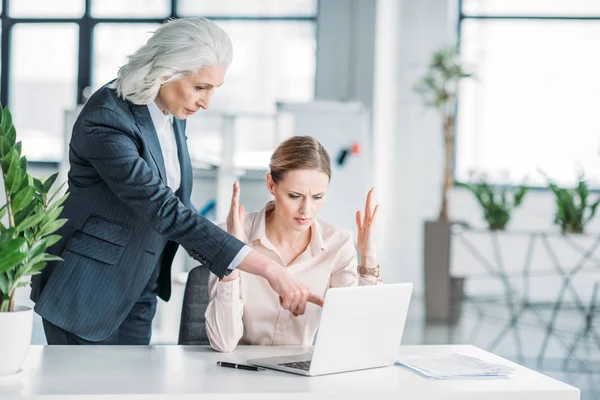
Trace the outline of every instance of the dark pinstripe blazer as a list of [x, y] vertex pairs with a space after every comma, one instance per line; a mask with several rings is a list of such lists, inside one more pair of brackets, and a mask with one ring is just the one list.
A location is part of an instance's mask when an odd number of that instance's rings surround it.
[[103, 340], [121, 324], [140, 295], [156, 266], [160, 262], [159, 296], [168, 301], [171, 292], [170, 267], [179, 244], [220, 278], [243, 245], [197, 213], [190, 203], [192, 172], [185, 134], [185, 121], [174, 119], [174, 129], [181, 168], [181, 185], [176, 195], [164, 185], [166, 173], [159, 141], [147, 106], [139, 106], [117, 97], [115, 91], [104, 86], [87, 101], [74, 126], [69, 151], [70, 170], [68, 176], [68, 189], [70, 193], [61, 216], [69, 220], [59, 232], [63, 238], [48, 251], [62, 257], [64, 262], [50, 262], [41, 274], [33, 277], [31, 299], [36, 302], [35, 311], [50, 322], [87, 340]]

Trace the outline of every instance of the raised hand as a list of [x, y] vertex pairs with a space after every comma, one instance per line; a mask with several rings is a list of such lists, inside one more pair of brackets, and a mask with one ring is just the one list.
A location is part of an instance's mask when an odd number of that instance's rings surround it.
[[375, 235], [375, 224], [378, 207], [380, 206], [376, 205], [373, 209], [373, 199], [374, 187], [368, 193], [365, 206], [364, 217], [361, 214], [360, 210], [356, 212], [356, 222], [358, 230], [357, 244], [361, 259], [361, 264], [359, 265], [369, 268], [373, 268], [377, 266], [376, 246]]
[[227, 219], [227, 232], [243, 242], [245, 242], [244, 222], [245, 220], [245, 210], [243, 205], [239, 205], [240, 187], [238, 182], [233, 183], [233, 189], [231, 205], [229, 213]]
[[[233, 185], [233, 190], [231, 206], [227, 219], [227, 232], [241, 241], [245, 243], [246, 242], [245, 237], [244, 225], [245, 217], [245, 210], [243, 205], [239, 205], [239, 200], [240, 190], [239, 183], [235, 182]], [[225, 282], [234, 280], [238, 278], [239, 274], [238, 270], [234, 269], [228, 276], [223, 277], [221, 281]]]

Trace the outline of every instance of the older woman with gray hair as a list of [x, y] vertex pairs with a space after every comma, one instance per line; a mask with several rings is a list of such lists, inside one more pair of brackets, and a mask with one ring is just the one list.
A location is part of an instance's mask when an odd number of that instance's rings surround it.
[[279, 297], [283, 308], [295, 314], [303, 314], [308, 301], [322, 306], [323, 300], [294, 279], [287, 270], [223, 231], [200, 215], [191, 205], [192, 169], [185, 136], [186, 118], [202, 109], [207, 109], [214, 90], [222, 84], [232, 59], [232, 45], [227, 33], [203, 17], [169, 21], [162, 25], [119, 71], [117, 79], [96, 91], [84, 106], [74, 126], [69, 148], [68, 196], [61, 216], [69, 220], [58, 233], [63, 237], [48, 251], [61, 257], [63, 261], [49, 263], [40, 275], [33, 277], [31, 299], [36, 302], [35, 310], [42, 318], [48, 344], [149, 344], [158, 295], [167, 302], [171, 292], [171, 265], [178, 246], [183, 246], [191, 256], [221, 279], [236, 269], [264, 277]]

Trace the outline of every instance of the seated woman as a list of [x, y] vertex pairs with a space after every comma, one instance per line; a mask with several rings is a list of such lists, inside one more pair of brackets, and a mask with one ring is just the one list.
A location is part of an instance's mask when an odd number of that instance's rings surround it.
[[[324, 295], [328, 288], [378, 284], [379, 271], [374, 244], [374, 222], [378, 207], [372, 207], [373, 188], [368, 192], [364, 217], [357, 210], [358, 244], [360, 264], [350, 231], [341, 230], [315, 218], [325, 203], [331, 172], [330, 156], [316, 139], [306, 136], [295, 136], [281, 143], [271, 157], [270, 172], [266, 178], [267, 188], [274, 198], [259, 212], [245, 214], [243, 206], [239, 206], [239, 183], [234, 183], [232, 204], [226, 225], [222, 227], [252, 248], [271, 258], [316, 294]], [[220, 280], [213, 274], [209, 280], [210, 302], [206, 311], [206, 331], [213, 349], [224, 352], [233, 351], [238, 344], [253, 345], [311, 345], [319, 324], [321, 308], [309, 304], [304, 315], [296, 316], [283, 309], [276, 294], [265, 279], [237, 270]]]

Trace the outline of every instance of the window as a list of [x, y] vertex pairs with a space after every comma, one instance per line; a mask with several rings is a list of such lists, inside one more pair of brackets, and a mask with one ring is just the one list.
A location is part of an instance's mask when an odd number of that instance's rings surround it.
[[103, 23], [96, 25], [94, 32], [94, 38], [92, 74], [92, 89], [96, 90], [103, 85], [116, 78], [119, 67], [123, 65], [127, 62], [127, 56], [132, 54], [137, 49], [145, 43], [160, 24], [129, 24]]
[[314, 24], [307, 22], [292, 22], [224, 21], [219, 24], [231, 37], [234, 48], [234, 58], [226, 77], [225, 84], [215, 92], [211, 107], [218, 110], [271, 113], [275, 111], [276, 101], [308, 101], [314, 99], [314, 85], [316, 49]]
[[523, 16], [542, 17], [547, 16], [560, 18], [565, 17], [592, 16], [600, 16], [600, 3], [596, 0], [488, 0], [462, 0], [463, 6], [463, 12], [465, 16]]
[[179, 0], [177, 9], [181, 16], [235, 16], [274, 17], [278, 16], [305, 17], [312, 17], [316, 15], [317, 11], [317, 2], [314, 0], [254, 0], [250, 1], [246, 0], [209, 1], [187, 0]]
[[11, 88], [12, 93], [9, 104], [18, 135], [18, 139], [22, 141], [23, 152], [30, 161], [60, 161], [64, 155], [63, 151], [66, 146], [64, 142], [64, 111], [75, 106], [75, 93], [77, 78], [77, 41], [78, 29], [76, 24], [18, 24], [13, 28], [11, 47], [12, 51], [11, 64], [12, 75]]
[[518, 0], [498, 2], [479, 0], [463, 0], [461, 27], [462, 54], [466, 63], [474, 68], [477, 78], [462, 82], [458, 111], [457, 136], [456, 180], [469, 181], [469, 171], [487, 172], [497, 183], [517, 183], [526, 177], [529, 183], [536, 186], [547, 186], [546, 181], [540, 170], [561, 184], [575, 183], [578, 168], [582, 168], [595, 186], [600, 186], [600, 125], [596, 119], [600, 88], [600, 82], [595, 77], [600, 67], [600, 56], [592, 50], [600, 34], [600, 2], [583, 0], [564, 2], [541, 0]]
[[[116, 77], [119, 68], [134, 51], [142, 45], [156, 28], [166, 19], [193, 16], [208, 16], [230, 34], [234, 45], [234, 61], [228, 72], [225, 85], [215, 92], [211, 108], [219, 112], [261, 114], [248, 117], [255, 122], [236, 122], [236, 126], [259, 140], [244, 138], [242, 142], [257, 147], [273, 127], [270, 121], [256, 123], [256, 119], [268, 119], [268, 114], [274, 113], [276, 101], [308, 101], [313, 99], [316, 58], [316, 24], [317, 0], [292, 0], [283, 2], [278, 0], [222, 0], [213, 2], [188, 0], [133, 0], [125, 2], [118, 0], [20, 0], [9, 2], [9, 10], [2, 15], [2, 35], [10, 37], [7, 63], [0, 66], [1, 82], [0, 103], [10, 105], [25, 155], [32, 161], [59, 162], [64, 158], [65, 111], [72, 110], [94, 90]], [[190, 119], [202, 119], [203, 114]], [[188, 128], [196, 126], [191, 120]]]
[[26, 18], [38, 17], [42, 18], [55, 17], [79, 17], [83, 16], [85, 7], [84, 1], [80, 0], [54, 0], [50, 1], [46, 0], [14, 0], [9, 2], [9, 16], [13, 18], [17, 17]]
[[170, 15], [170, 0], [130, 0], [126, 1], [118, 0], [96, 0], [92, 2], [92, 17], [115, 18], [120, 18], [151, 17], [164, 18]]

